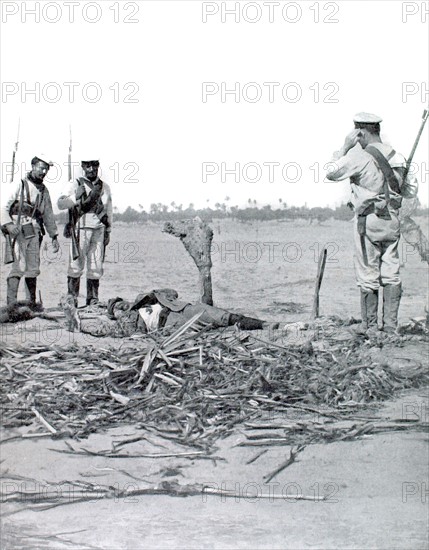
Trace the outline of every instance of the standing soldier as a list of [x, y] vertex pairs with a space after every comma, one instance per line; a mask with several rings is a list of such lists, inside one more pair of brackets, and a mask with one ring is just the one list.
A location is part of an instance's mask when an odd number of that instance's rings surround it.
[[378, 326], [377, 318], [379, 289], [383, 287], [383, 331], [388, 332], [396, 332], [398, 312], [402, 291], [399, 269], [400, 264], [398, 250], [400, 231], [398, 215], [403, 197], [411, 198], [417, 195], [417, 181], [409, 176], [403, 181], [404, 172], [406, 164], [403, 156], [399, 154], [389, 145], [382, 142], [380, 138], [380, 124], [382, 119], [376, 115], [361, 112], [354, 117], [355, 128], [345, 139], [344, 145], [334, 156], [333, 162], [335, 169], [326, 175], [329, 180], [336, 181], [350, 178], [353, 197], [352, 201], [355, 213], [354, 228], [355, 256], [355, 268], [357, 284], [361, 292], [362, 329], [370, 334], [377, 330]]
[[13, 259], [12, 267], [7, 279], [7, 304], [12, 306], [17, 300], [18, 289], [21, 277], [25, 277], [27, 299], [32, 307], [36, 304], [36, 298], [37, 278], [40, 273], [40, 246], [46, 230], [51, 238], [54, 253], [58, 252], [59, 248], [57, 227], [54, 217], [49, 191], [43, 182], [46, 175], [53, 163], [43, 154], [39, 154], [31, 160], [31, 169], [21, 181], [17, 189], [1, 210], [2, 231], [11, 238]]
[[[112, 224], [112, 201], [110, 187], [98, 177], [99, 165], [99, 159], [96, 160], [82, 160], [81, 165], [84, 176], [76, 179], [68, 196], [64, 195], [58, 199], [58, 208], [62, 210], [69, 209], [71, 222], [66, 226], [72, 239], [70, 249], [68, 273], [68, 294], [74, 296], [76, 305], [80, 287], [80, 279], [83, 274], [86, 262], [87, 289], [86, 305], [98, 304], [99, 282], [103, 274], [103, 265], [106, 247], [109, 243]], [[78, 244], [76, 251], [76, 240]]]

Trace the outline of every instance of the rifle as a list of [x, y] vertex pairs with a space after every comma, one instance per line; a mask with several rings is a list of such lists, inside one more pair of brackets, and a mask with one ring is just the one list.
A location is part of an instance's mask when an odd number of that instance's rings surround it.
[[17, 140], [15, 143], [15, 144], [12, 156], [12, 171], [10, 181], [10, 183], [13, 183], [14, 179], [14, 175], [15, 159], [18, 148], [19, 141], [20, 127], [20, 118], [18, 121]]
[[[412, 210], [408, 211], [406, 210], [400, 217], [400, 225], [401, 233], [406, 242], [412, 245], [418, 251], [422, 261], [425, 261], [429, 263], [429, 241], [417, 223], [411, 218]], [[403, 178], [403, 184], [405, 183], [411, 166], [412, 160], [421, 136], [426, 122], [429, 116], [429, 110], [424, 110], [421, 125], [409, 157], [406, 163]], [[403, 206], [401, 210], [405, 210]]]
[[[5, 238], [5, 243], [4, 264], [7, 265], [15, 261], [15, 255], [14, 248], [16, 240], [16, 236], [13, 240], [5, 227], [2, 227], [2, 232]], [[16, 154], [18, 150], [20, 129], [20, 118], [18, 121], [17, 139], [13, 150], [12, 159], [12, 169], [11, 174], [10, 183], [13, 184], [14, 178], [14, 170], [15, 164]], [[19, 213], [18, 226], [20, 222], [20, 215]], [[21, 199], [20, 208], [22, 204], [22, 195]]]
[[[75, 260], [80, 257], [79, 239], [76, 233], [76, 222], [74, 209], [68, 209], [68, 222], [65, 231], [65, 237], [70, 236], [72, 241], [72, 259]], [[72, 137], [71, 124], [69, 127], [69, 133], [70, 139], [69, 139], [68, 162], [68, 181], [71, 182], [72, 180], [72, 166], [71, 162], [72, 148]]]
[[429, 110], [424, 110], [422, 117], [422, 122], [412, 149], [406, 164], [403, 177], [403, 182], [405, 182], [407, 178], [415, 152], [417, 148], [421, 135], [422, 135], [425, 124], [428, 119], [429, 115]]

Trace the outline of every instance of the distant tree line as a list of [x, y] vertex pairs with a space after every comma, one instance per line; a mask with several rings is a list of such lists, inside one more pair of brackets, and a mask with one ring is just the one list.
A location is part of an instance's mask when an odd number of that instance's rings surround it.
[[[204, 208], [196, 209], [191, 202], [185, 209], [182, 204], [177, 204], [173, 202], [169, 205], [158, 203], [152, 203], [147, 211], [142, 205], [138, 205], [138, 209], [128, 206], [122, 213], [115, 207], [112, 215], [114, 220], [126, 223], [145, 223], [151, 221], [164, 221], [177, 219], [190, 218], [197, 216], [206, 221], [229, 218], [244, 221], [294, 220], [301, 219], [306, 220], [310, 223], [322, 223], [330, 219], [348, 221], [353, 218], [353, 213], [350, 207], [345, 204], [333, 208], [327, 207], [289, 206], [283, 200], [279, 198], [279, 207], [275, 208], [270, 205], [259, 206], [256, 200], [248, 199], [246, 207], [228, 205], [229, 197], [226, 197], [223, 203], [216, 202], [212, 208], [209, 204]], [[429, 208], [418, 208], [414, 216], [428, 216]], [[62, 212], [55, 217], [61, 223], [65, 223], [67, 219], [67, 212]]]

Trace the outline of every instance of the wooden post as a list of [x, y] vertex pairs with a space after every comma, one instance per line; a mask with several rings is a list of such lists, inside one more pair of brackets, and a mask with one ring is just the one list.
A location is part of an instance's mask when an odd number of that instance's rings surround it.
[[317, 274], [315, 288], [311, 318], [313, 320], [319, 317], [319, 298], [320, 290], [325, 268], [327, 256], [327, 249], [324, 247], [319, 257]]
[[199, 271], [200, 302], [213, 306], [211, 270], [212, 265], [211, 258], [211, 245], [213, 237], [213, 232], [211, 228], [198, 217], [191, 220], [183, 220], [170, 222], [166, 222], [164, 226], [163, 231], [174, 236], [179, 237], [186, 249], [193, 259]]

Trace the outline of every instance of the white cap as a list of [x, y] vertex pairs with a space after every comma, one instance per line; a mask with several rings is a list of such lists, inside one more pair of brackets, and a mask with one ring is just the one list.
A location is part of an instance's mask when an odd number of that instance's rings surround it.
[[99, 162], [100, 160], [100, 156], [96, 153], [92, 153], [91, 151], [89, 156], [86, 152], [85, 152], [83, 156], [81, 155], [80, 157], [76, 157], [79, 161], [80, 162], [86, 162], [95, 161]]
[[380, 123], [382, 122], [382, 118], [377, 115], [365, 112], [362, 112], [358, 113], [354, 116], [353, 121], [354, 122], [362, 124], [375, 124]]
[[45, 163], [49, 165], [49, 166], [53, 166], [53, 163], [45, 153], [39, 153], [33, 156], [37, 157], [36, 158]]

